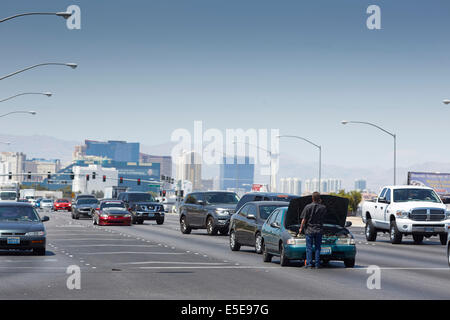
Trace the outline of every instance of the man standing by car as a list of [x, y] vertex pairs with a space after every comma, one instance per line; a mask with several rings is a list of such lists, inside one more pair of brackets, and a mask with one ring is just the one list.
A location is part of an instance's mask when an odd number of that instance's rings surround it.
[[317, 191], [312, 194], [312, 203], [308, 204], [304, 209], [301, 215], [302, 220], [300, 228], [298, 233], [302, 233], [302, 232], [305, 227], [306, 243], [306, 268], [313, 268], [312, 262], [313, 244], [315, 248], [315, 266], [317, 269], [320, 268], [320, 255], [322, 238], [323, 224], [323, 218], [326, 213], [326, 207], [321, 204], [321, 200], [320, 195]]

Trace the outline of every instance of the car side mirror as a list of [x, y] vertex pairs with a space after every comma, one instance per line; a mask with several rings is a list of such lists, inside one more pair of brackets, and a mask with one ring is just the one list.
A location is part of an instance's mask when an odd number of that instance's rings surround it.
[[351, 226], [352, 226], [352, 222], [350, 221], [346, 221], [345, 226], [347, 228]]
[[45, 217], [42, 217], [41, 222], [45, 222], [50, 220], [51, 219], [47, 216], [43, 216]]
[[256, 216], [253, 214], [249, 214], [248, 213], [247, 218], [250, 219], [256, 220]]
[[202, 200], [198, 200], [197, 203], [199, 205], [205, 205], [205, 202]]
[[273, 222], [272, 224], [271, 222], [271, 227], [276, 228], [280, 228], [279, 224], [277, 222]]
[[155, 201], [159, 203], [160, 202], [158, 199]]
[[386, 198], [384, 197], [379, 197], [378, 200], [378, 202], [382, 203], [386, 203]]
[[100, 208], [96, 208], [97, 211], [100, 211]]

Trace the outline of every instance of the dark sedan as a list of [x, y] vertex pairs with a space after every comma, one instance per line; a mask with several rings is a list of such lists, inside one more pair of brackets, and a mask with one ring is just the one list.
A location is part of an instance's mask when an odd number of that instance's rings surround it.
[[99, 201], [97, 199], [93, 198], [84, 198], [77, 200], [73, 206], [72, 207], [72, 219], [79, 219], [81, 216], [86, 217], [92, 218], [92, 216], [95, 210], [98, 206], [99, 205]]
[[9, 202], [0, 203], [0, 250], [7, 250], [16, 249], [23, 250], [32, 250], [35, 255], [45, 255], [46, 249], [46, 231], [43, 222], [50, 220], [47, 216], [41, 218], [31, 204], [27, 203]]
[[239, 211], [232, 216], [230, 220], [230, 249], [233, 251], [238, 251], [241, 246], [253, 246], [258, 254], [262, 254], [262, 243], [261, 230], [262, 226], [271, 213], [276, 209], [287, 205], [286, 201], [257, 201], [255, 202], [248, 202], [241, 207]]

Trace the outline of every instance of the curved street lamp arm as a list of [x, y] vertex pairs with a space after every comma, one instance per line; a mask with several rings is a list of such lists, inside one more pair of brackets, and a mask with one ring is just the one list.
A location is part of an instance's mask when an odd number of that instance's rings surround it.
[[[262, 150], [266, 152], [271, 156], [272, 156], [272, 152], [268, 150], [253, 144], [251, 144], [247, 142], [243, 142], [242, 144], [243, 144], [254, 147], [258, 149]], [[234, 141], [233, 144], [237, 144], [239, 142]]]
[[0, 80], [2, 80], [17, 74], [23, 72], [40, 66], [49, 65], [68, 65], [65, 63], [40, 63], [42, 64], [38, 64], [22, 69], [7, 75], [0, 78]]
[[57, 15], [57, 13], [53, 12], [32, 12], [30, 13], [24, 13], [15, 15], [5, 18], [1, 20], [0, 19], [0, 23], [13, 19], [19, 17], [31, 15]]
[[48, 93], [31, 92], [26, 92], [28, 93], [22, 93], [14, 95], [4, 99], [0, 100], [0, 103], [3, 102], [7, 101], [14, 98], [25, 95], [29, 95], [38, 94], [50, 96], [52, 94]]
[[280, 138], [285, 137], [301, 139], [302, 140], [309, 143], [314, 146], [320, 149], [321, 149], [321, 146], [316, 144], [305, 138], [299, 136], [287, 135], [279, 135], [281, 136], [277, 136]]
[[11, 114], [22, 113], [26, 113], [35, 114], [34, 112], [28, 111], [13, 111], [11, 112], [10, 112], [0, 115], [0, 117], [4, 117]]
[[393, 137], [397, 136], [396, 135], [390, 132], [379, 126], [369, 122], [357, 121], [348, 121], [348, 123], [352, 123], [365, 124], [372, 126], [379, 129], [380, 130], [392, 136]]

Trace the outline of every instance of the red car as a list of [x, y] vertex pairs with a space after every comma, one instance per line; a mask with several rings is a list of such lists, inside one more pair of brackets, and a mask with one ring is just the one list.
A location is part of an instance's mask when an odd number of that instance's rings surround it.
[[67, 199], [57, 199], [53, 204], [53, 210], [56, 211], [63, 210], [67, 211], [71, 211], [72, 207], [71, 201]]
[[113, 200], [102, 200], [92, 216], [93, 224], [101, 226], [106, 225], [124, 225], [131, 226], [132, 222], [130, 213], [127, 209], [123, 201]]

